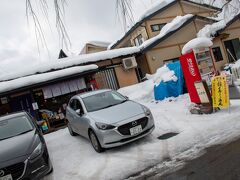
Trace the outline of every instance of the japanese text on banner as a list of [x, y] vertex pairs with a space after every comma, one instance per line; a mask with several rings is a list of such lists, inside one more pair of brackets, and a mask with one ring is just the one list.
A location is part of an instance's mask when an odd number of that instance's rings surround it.
[[226, 108], [230, 107], [229, 106], [229, 92], [227, 83], [226, 76], [215, 76], [217, 77], [213, 77], [212, 82], [212, 93], [213, 107]]

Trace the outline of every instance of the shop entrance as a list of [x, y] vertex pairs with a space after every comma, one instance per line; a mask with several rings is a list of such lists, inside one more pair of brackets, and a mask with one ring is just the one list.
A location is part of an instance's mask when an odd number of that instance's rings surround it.
[[105, 68], [99, 71], [95, 76], [95, 78], [100, 89], [105, 89], [105, 88], [109, 89], [113, 89], [115, 90], [119, 89], [119, 85], [118, 82], [114, 68], [115, 67], [111, 67], [109, 68]]
[[239, 59], [240, 59], [240, 42], [238, 38], [236, 39], [229, 40], [224, 42], [226, 50], [227, 50], [228, 60], [229, 58], [229, 63], [233, 62]]
[[31, 94], [27, 93], [29, 94], [24, 94], [17, 96], [15, 96], [11, 97], [10, 104], [10, 105], [12, 112], [23, 111], [25, 111], [31, 114], [32, 116], [36, 118], [36, 115], [33, 109], [32, 104], [33, 102], [32, 101]]

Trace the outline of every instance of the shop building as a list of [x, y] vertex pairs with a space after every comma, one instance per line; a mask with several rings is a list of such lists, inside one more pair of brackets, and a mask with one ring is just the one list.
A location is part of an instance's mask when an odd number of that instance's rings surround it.
[[238, 14], [229, 21], [225, 26], [214, 33], [213, 40], [213, 46], [212, 48], [215, 59], [215, 64], [217, 67], [217, 69], [221, 70], [223, 69], [225, 64], [230, 63], [232, 63], [240, 59], [240, 14]]
[[[168, 1], [162, 1], [154, 7], [146, 11], [140, 19], [126, 34], [108, 48], [111, 49], [115, 49], [124, 47], [128, 47], [137, 46], [142, 48], [141, 51], [136, 58], [140, 73], [144, 77], [146, 73], [155, 73], [157, 69], [166, 63], [166, 62], [178, 60], [181, 54], [181, 48], [190, 40], [196, 37], [198, 31], [202, 28], [207, 24], [211, 24], [217, 21], [214, 20], [207, 17], [214, 17], [217, 13], [221, 12], [221, 9], [216, 7], [187, 0], [172, 0]], [[178, 28], [175, 29], [171, 32], [166, 34], [159, 39], [155, 38], [160, 35], [162, 29], [165, 25], [173, 20], [178, 16], [184, 16], [188, 14], [192, 14], [193, 18], [188, 20]], [[154, 43], [147, 47], [141, 47], [146, 41], [150, 40]]]
[[43, 72], [41, 73], [28, 75], [16, 78], [3, 81], [0, 82], [0, 115], [4, 115], [10, 113], [20, 111], [25, 111], [32, 115], [37, 121], [45, 121], [48, 126], [48, 130], [53, 130], [58, 127], [66, 125], [65, 112], [66, 107], [69, 100], [73, 95], [87, 91], [91, 91], [93, 88], [92, 80], [98, 68], [96, 65], [89, 65], [87, 66], [78, 66], [65, 68], [48, 72]]

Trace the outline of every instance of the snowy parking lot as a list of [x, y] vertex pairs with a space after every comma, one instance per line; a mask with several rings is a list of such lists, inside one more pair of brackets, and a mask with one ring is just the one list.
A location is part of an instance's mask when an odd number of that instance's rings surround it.
[[[187, 159], [196, 157], [203, 149], [212, 145], [230, 141], [240, 136], [240, 100], [231, 101], [231, 106], [230, 113], [226, 110], [222, 110], [210, 115], [194, 115], [190, 114], [188, 109], [190, 104], [190, 101], [187, 94], [176, 98], [169, 98], [163, 101], [156, 103], [155, 101], [141, 102], [150, 108], [155, 119], [155, 123], [156, 127], [152, 134], [144, 138], [129, 144], [119, 147], [107, 150], [100, 154], [95, 152], [89, 141], [79, 136], [71, 137], [67, 129], [63, 129], [45, 136], [54, 169], [53, 173], [43, 178], [46, 180], [57, 179], [55, 180], [68, 179], [75, 180], [84, 179], [122, 179], [130, 177], [134, 174], [139, 173], [148, 168], [156, 166], [163, 166], [174, 167], [183, 162]], [[158, 139], [159, 136], [169, 132], [180, 133], [176, 136], [163, 140]]]

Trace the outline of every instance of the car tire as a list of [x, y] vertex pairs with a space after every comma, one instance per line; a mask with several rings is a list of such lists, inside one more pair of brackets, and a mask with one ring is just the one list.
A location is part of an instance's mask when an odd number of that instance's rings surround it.
[[78, 134], [73, 131], [71, 126], [70, 123], [67, 124], [69, 132], [71, 136], [76, 136]]
[[91, 129], [89, 132], [89, 138], [93, 147], [96, 152], [100, 153], [104, 151], [104, 149], [102, 148], [96, 135]]

